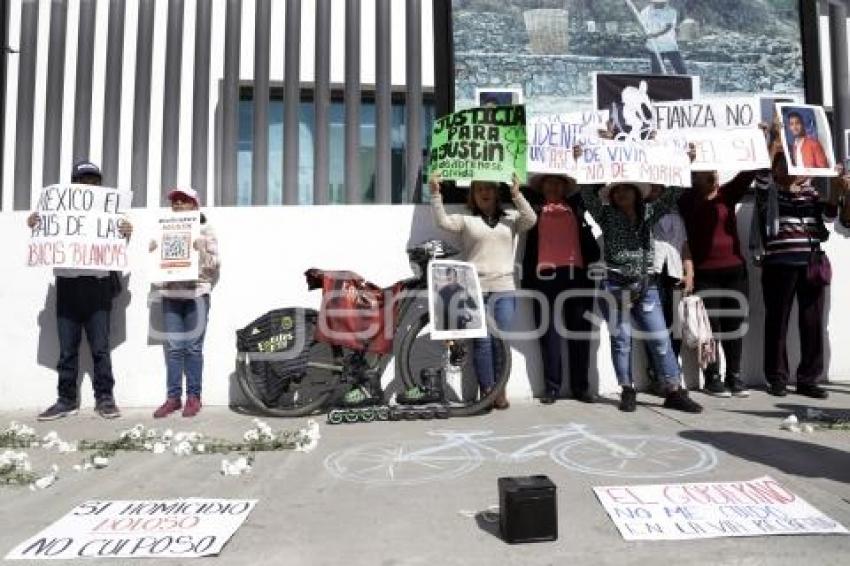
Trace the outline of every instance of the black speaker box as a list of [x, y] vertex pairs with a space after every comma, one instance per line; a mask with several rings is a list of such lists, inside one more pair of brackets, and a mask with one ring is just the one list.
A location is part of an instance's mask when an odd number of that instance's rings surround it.
[[500, 529], [503, 540], [512, 544], [521, 543], [555, 541], [558, 536], [557, 519], [556, 486], [546, 475], [536, 475], [538, 476], [499, 478], [498, 483], [500, 507]]

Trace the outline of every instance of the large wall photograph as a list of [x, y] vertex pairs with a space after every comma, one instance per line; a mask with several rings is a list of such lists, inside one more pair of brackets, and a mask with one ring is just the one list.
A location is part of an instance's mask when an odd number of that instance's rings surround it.
[[456, 109], [474, 105], [476, 89], [499, 88], [521, 88], [532, 112], [565, 112], [592, 108], [593, 72], [685, 74], [700, 76], [702, 95], [712, 96], [771, 93], [803, 97], [803, 65], [798, 0], [453, 0]]

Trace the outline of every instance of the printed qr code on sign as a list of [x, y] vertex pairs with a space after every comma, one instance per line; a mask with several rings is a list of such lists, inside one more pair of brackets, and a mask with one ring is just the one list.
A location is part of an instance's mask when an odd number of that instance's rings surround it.
[[168, 234], [163, 236], [161, 250], [163, 260], [182, 260], [190, 258], [191, 246], [191, 233], [180, 233], [178, 234]]

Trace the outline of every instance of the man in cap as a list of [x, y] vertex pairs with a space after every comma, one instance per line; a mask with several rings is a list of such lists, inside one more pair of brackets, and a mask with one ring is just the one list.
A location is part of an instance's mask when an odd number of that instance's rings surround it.
[[[58, 400], [38, 416], [39, 421], [53, 420], [77, 413], [79, 406], [79, 347], [84, 329], [93, 360], [92, 384], [96, 402], [95, 410], [101, 417], [110, 419], [119, 417], [120, 413], [113, 396], [114, 379], [112, 370], [109, 341], [111, 311], [113, 298], [120, 290], [120, 283], [117, 279], [117, 273], [103, 270], [82, 270], [62, 268], [53, 268], [56, 279], [56, 300], [57, 328], [60, 352], [57, 366], [58, 378]], [[103, 177], [98, 167], [89, 161], [80, 161], [73, 166], [71, 180], [75, 184], [101, 186]], [[123, 219], [118, 229], [123, 237], [129, 239], [132, 233], [132, 224]], [[32, 230], [42, 221], [38, 212], [33, 212], [26, 222]]]

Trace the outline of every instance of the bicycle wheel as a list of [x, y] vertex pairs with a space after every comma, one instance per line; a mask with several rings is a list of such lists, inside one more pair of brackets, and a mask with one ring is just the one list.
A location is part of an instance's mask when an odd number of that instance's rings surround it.
[[325, 468], [333, 475], [343, 480], [373, 485], [415, 485], [424, 483], [454, 479], [472, 471], [481, 464], [481, 457], [474, 451], [462, 445], [441, 446], [430, 441], [422, 440], [407, 442], [376, 442], [339, 451], [328, 456], [325, 460]]
[[[479, 414], [492, 406], [499, 391], [506, 386], [510, 374], [511, 364], [510, 346], [503, 340], [495, 338], [495, 353], [497, 373], [494, 387], [488, 395], [478, 398], [479, 383], [473, 364], [473, 340], [455, 340], [453, 347], [459, 358], [457, 365], [461, 368], [462, 376], [460, 391], [445, 391], [449, 396], [449, 411], [451, 416], [470, 416]], [[397, 362], [397, 366], [403, 383], [408, 388], [419, 385], [420, 370], [428, 368], [446, 368], [448, 362], [446, 342], [431, 340], [429, 315], [426, 311], [405, 328]]]
[[551, 457], [559, 464], [567, 468], [589, 474], [637, 479], [664, 478], [680, 477], [707, 471], [715, 467], [717, 463], [716, 453], [710, 448], [687, 440], [658, 436], [634, 435], [610, 435], [598, 438], [583, 438], [557, 446], [551, 451]]
[[318, 342], [311, 335], [301, 354], [306, 356], [306, 363], [301, 371], [294, 376], [282, 370], [276, 361], [250, 361], [250, 354], [239, 354], [243, 358], [237, 362], [237, 381], [243, 393], [253, 408], [269, 416], [286, 417], [298, 417], [312, 414], [324, 407], [339, 384], [343, 366], [343, 353], [342, 348]]

